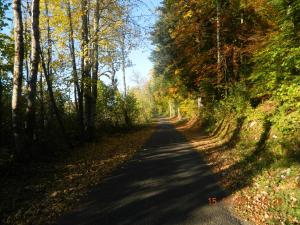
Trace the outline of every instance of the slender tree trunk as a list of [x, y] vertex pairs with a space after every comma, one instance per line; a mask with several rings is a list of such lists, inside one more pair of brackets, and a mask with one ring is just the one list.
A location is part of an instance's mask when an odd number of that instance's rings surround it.
[[21, 131], [20, 120], [20, 104], [22, 89], [23, 69], [24, 51], [23, 28], [22, 17], [21, 4], [21, 0], [13, 0], [14, 27], [14, 33], [15, 49], [13, 78], [13, 82], [12, 105], [12, 122], [13, 132], [15, 144], [16, 154], [17, 156], [21, 153], [22, 149]]
[[52, 62], [52, 43], [51, 36], [50, 23], [48, 5], [48, 0], [46, 0], [45, 3], [45, 8], [47, 20], [47, 62], [45, 59], [41, 51], [40, 56], [40, 57], [45, 78], [47, 86], [50, 101], [51, 105], [51, 115], [53, 115], [54, 114], [57, 120], [62, 133], [64, 139], [66, 143], [69, 147], [73, 147], [66, 132], [61, 115], [57, 106], [56, 101], [54, 95], [52, 83], [52, 77], [53, 75], [51, 66]]
[[0, 66], [0, 146], [2, 145], [2, 141], [3, 141], [2, 137], [3, 129], [3, 122], [2, 118], [3, 112], [3, 101], [2, 103], [3, 90], [2, 77], [4, 76], [4, 72], [1, 67], [1, 64]]
[[40, 91], [40, 125], [42, 130], [44, 130], [45, 113], [44, 102], [44, 95], [43, 78], [42, 73], [40, 73], [39, 87]]
[[170, 100], [169, 101], [169, 117], [172, 118], [173, 117], [173, 113], [172, 104]]
[[217, 58], [218, 74], [220, 71], [221, 65], [221, 61], [220, 44], [220, 0], [217, 0]]
[[50, 101], [52, 107], [57, 120], [59, 125], [64, 139], [66, 143], [69, 147], [72, 147], [72, 143], [70, 141], [63, 123], [63, 121], [56, 103], [54, 95], [53, 90], [50, 74], [48, 74], [47, 68], [42, 52], [40, 55], [42, 64], [42, 68], [44, 73], [47, 85], [48, 92]]
[[[52, 43], [50, 25], [50, 18], [48, 6], [49, 0], [45, 0], [44, 2], [45, 12], [46, 21], [47, 29], [46, 37], [48, 38], [46, 39], [47, 45], [47, 59], [44, 58], [46, 66], [48, 76], [51, 77], [52, 77], [52, 73], [53, 73], [51, 65], [52, 63]], [[55, 109], [54, 109], [52, 104], [50, 104], [50, 119], [53, 119], [53, 117], [55, 113]], [[51, 85], [52, 87], [52, 79], [50, 79]]]
[[177, 108], [178, 106], [177, 111], [177, 116], [180, 121], [182, 118], [180, 108], [178, 105]]
[[[221, 63], [221, 59], [222, 61], [221, 50], [221, 40], [220, 36], [221, 31], [220, 12], [221, 8], [220, 3], [221, 0], [217, 0], [216, 2], [217, 14], [217, 71], [218, 77], [221, 82], [222, 78]], [[225, 88], [225, 95], [227, 95], [227, 76], [226, 72], [224, 72]]]
[[117, 90], [117, 86], [116, 77], [116, 71], [113, 61], [111, 64], [111, 71], [112, 69], [111, 77], [112, 87], [114, 91], [114, 94]]
[[74, 96], [75, 106], [75, 110], [77, 114], [78, 117], [79, 108], [78, 103], [78, 93], [76, 85], [74, 83], [73, 89], [74, 87], [73, 92], [74, 90]]
[[[77, 110], [78, 120], [79, 122], [81, 135], [83, 135], [84, 131], [84, 125], [83, 106], [83, 93], [79, 83], [76, 60], [75, 52], [74, 33], [73, 23], [71, 9], [71, 4], [70, 0], [67, 3], [67, 12], [69, 23], [69, 44], [70, 52], [72, 63], [72, 71], [74, 82], [75, 89], [74, 93], [75, 97], [75, 102]], [[78, 102], [77, 100], [78, 97]]]
[[[247, 7], [247, 0], [241, 0], [239, 5], [241, 13], [240, 23], [242, 27], [243, 26], [245, 22], [244, 19], [245, 15], [244, 14], [245, 10]], [[243, 54], [240, 53], [239, 60], [239, 64], [242, 65], [243, 63]], [[236, 73], [236, 79], [239, 80], [240, 78], [240, 73], [239, 68]], [[240, 45], [241, 50], [244, 46], [243, 45], [243, 41], [241, 39]], [[241, 1], [244, 3], [242, 6]]]
[[47, 29], [47, 62], [46, 64], [47, 72], [51, 77], [52, 73], [51, 65], [52, 61], [52, 43], [51, 36], [50, 25], [50, 21], [48, 5], [48, 0], [46, 0], [44, 1], [46, 17]]
[[121, 54], [122, 60], [121, 58], [122, 63], [121, 61], [123, 80], [124, 94], [125, 98], [127, 96], [127, 92], [126, 75], [126, 64], [125, 47], [125, 36], [124, 31], [122, 31], [121, 38], [122, 38], [121, 49]]
[[40, 45], [39, 40], [40, 42], [39, 23], [39, 0], [32, 0], [32, 22], [31, 27], [32, 31], [31, 42], [31, 68], [30, 75], [29, 92], [27, 102], [27, 111], [26, 109], [27, 123], [26, 132], [28, 140], [27, 140], [29, 145], [33, 142], [35, 133], [35, 119], [36, 97], [36, 90], [37, 78], [39, 62], [40, 56], [39, 58]]
[[131, 123], [130, 119], [128, 115], [127, 103], [126, 99], [127, 95], [127, 91], [126, 76], [126, 58], [125, 45], [125, 41], [126, 35], [125, 37], [125, 32], [122, 28], [121, 39], [121, 57], [122, 57], [121, 61], [122, 65], [121, 64], [123, 77], [124, 93], [124, 113], [125, 123], [127, 127], [129, 127], [131, 126], [130, 122]]
[[30, 58], [31, 52], [28, 44], [30, 41], [30, 32], [28, 32], [28, 19], [27, 15], [31, 16], [31, 11], [29, 1], [27, 0], [26, 3], [26, 11], [24, 20], [24, 43], [25, 41], [24, 48], [25, 63], [26, 77], [26, 87], [28, 90], [29, 82], [29, 70]]
[[99, 31], [99, 23], [100, 17], [99, 12], [100, 8], [100, 4], [99, 0], [96, 0], [96, 6], [94, 14], [94, 36], [95, 36], [93, 45], [94, 57], [93, 55], [94, 62], [92, 76], [92, 83], [91, 92], [92, 96], [91, 115], [91, 138], [94, 138], [95, 132], [95, 123], [96, 111], [97, 91], [98, 74], [99, 66], [98, 57], [99, 59], [99, 43], [98, 45], [99, 37], [98, 39]]
[[81, 2], [82, 18], [81, 16], [82, 22], [82, 50], [83, 54], [82, 63], [82, 73], [83, 85], [85, 104], [85, 138], [89, 140], [91, 137], [92, 124], [91, 115], [91, 107], [92, 103], [91, 90], [91, 76], [90, 71], [89, 50], [89, 39], [88, 18], [88, 4], [87, 0], [82, 0]]

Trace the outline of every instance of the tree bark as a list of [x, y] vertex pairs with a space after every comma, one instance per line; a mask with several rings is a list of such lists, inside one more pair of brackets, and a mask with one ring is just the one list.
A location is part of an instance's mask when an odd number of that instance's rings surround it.
[[221, 62], [220, 44], [220, 0], [217, 0], [217, 59], [218, 73], [220, 72]]
[[31, 40], [31, 62], [29, 88], [29, 92], [27, 102], [27, 111], [26, 109], [27, 124], [26, 131], [28, 144], [31, 145], [34, 139], [35, 131], [35, 119], [36, 97], [36, 90], [37, 78], [39, 62], [40, 42], [39, 44], [40, 39], [39, 24], [39, 13], [40, 15], [39, 6], [39, 0], [32, 0], [32, 22], [31, 27], [32, 31]]
[[22, 17], [21, 4], [21, 0], [13, 0], [14, 27], [14, 35], [15, 49], [13, 78], [13, 82], [12, 105], [12, 121], [13, 133], [15, 144], [15, 148], [16, 152], [15, 153], [18, 157], [22, 150], [22, 142], [20, 120], [20, 104], [22, 89], [23, 70], [24, 52], [23, 28]]
[[122, 30], [121, 39], [121, 46], [122, 68], [123, 81], [124, 89], [124, 95], [126, 98], [127, 92], [126, 75], [126, 64], [125, 47], [125, 31]]
[[116, 70], [113, 61], [111, 64], [111, 71], [112, 69], [111, 74], [111, 83], [114, 93], [116, 92], [118, 88], [117, 89], [117, 84], [116, 75], [117, 71]]
[[130, 121], [131, 123], [129, 116], [128, 117], [127, 100], [126, 102], [127, 92], [126, 75], [126, 58], [125, 45], [125, 41], [126, 35], [124, 29], [125, 28], [122, 28], [121, 35], [121, 48], [122, 66], [123, 81], [124, 89], [124, 112], [125, 124], [128, 128], [129, 127], [131, 126]]
[[69, 44], [70, 52], [72, 63], [72, 71], [74, 82], [74, 87], [75, 85], [74, 91], [76, 108], [77, 112], [80, 129], [81, 135], [83, 135], [84, 131], [84, 125], [83, 106], [83, 93], [79, 83], [79, 79], [77, 69], [75, 51], [74, 32], [72, 16], [71, 8], [71, 4], [70, 0], [67, 3], [67, 13], [69, 21]]
[[2, 118], [3, 112], [3, 104], [2, 100], [3, 92], [3, 88], [2, 77], [4, 76], [4, 72], [1, 67], [1, 64], [0, 67], [0, 146], [2, 145], [2, 141], [3, 141], [2, 137], [3, 129], [3, 122]]
[[[52, 61], [52, 43], [50, 25], [50, 19], [48, 6], [49, 0], [46, 0], [44, 1], [45, 11], [47, 31], [46, 35], [47, 39], [46, 38], [47, 46], [47, 61], [44, 57], [44, 62], [46, 66], [48, 76], [51, 77], [52, 77]], [[50, 120], [54, 118], [53, 117], [55, 114], [55, 109], [54, 109], [52, 104], [50, 104]], [[49, 82], [51, 82], [51, 87], [52, 85], [52, 79], [50, 79]]]
[[45, 120], [45, 116], [44, 99], [44, 95], [43, 78], [42, 73], [40, 73], [39, 87], [40, 91], [40, 125], [42, 130], [44, 130]]
[[82, 47], [81, 45], [82, 51], [82, 70], [83, 90], [85, 102], [85, 139], [89, 140], [91, 137], [92, 124], [91, 109], [92, 102], [91, 91], [91, 76], [90, 71], [89, 50], [89, 39], [88, 18], [88, 4], [87, 0], [82, 0], [81, 3], [81, 8], [82, 14], [81, 18], [82, 22]]
[[24, 17], [24, 55], [26, 75], [26, 88], [28, 88], [29, 82], [29, 67], [31, 51], [30, 52], [30, 47], [28, 44], [30, 41], [30, 33], [28, 30], [29, 26], [28, 23], [28, 19], [27, 15], [29, 15], [30, 17], [31, 13], [30, 4], [28, 0], [26, 2], [26, 12], [24, 15], [25, 19]]
[[91, 112], [91, 138], [93, 139], [95, 135], [95, 123], [96, 111], [97, 91], [98, 74], [99, 66], [98, 58], [99, 56], [99, 43], [98, 45], [99, 37], [98, 39], [99, 31], [99, 23], [100, 17], [99, 12], [100, 8], [100, 4], [99, 0], [96, 0], [96, 5], [94, 13], [94, 41], [93, 45], [94, 57], [93, 56], [94, 62], [92, 76], [92, 82], [91, 93], [92, 97]]

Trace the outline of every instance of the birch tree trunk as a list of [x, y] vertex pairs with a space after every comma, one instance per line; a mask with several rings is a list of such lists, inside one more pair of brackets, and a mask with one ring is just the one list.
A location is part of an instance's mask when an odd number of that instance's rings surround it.
[[27, 123], [26, 132], [28, 140], [27, 140], [29, 145], [31, 144], [34, 139], [35, 131], [35, 119], [36, 97], [36, 92], [37, 78], [39, 62], [40, 56], [39, 58], [40, 45], [39, 40], [40, 42], [39, 21], [39, 0], [32, 0], [32, 22], [31, 27], [32, 31], [31, 40], [31, 66], [30, 71], [29, 92], [27, 102], [27, 111], [26, 109]]
[[23, 24], [24, 30], [24, 44], [25, 42], [24, 49], [24, 58], [25, 64], [26, 78], [25, 76], [26, 84], [26, 88], [28, 88], [29, 82], [29, 68], [31, 51], [29, 45], [28, 48], [26, 44], [30, 42], [30, 33], [29, 28], [30, 30], [30, 24], [28, 24], [28, 15], [32, 15], [31, 14], [30, 4], [28, 0], [26, 2], [26, 12], [24, 15], [24, 22], [23, 20], [24, 26]]
[[[74, 91], [76, 108], [77, 112], [80, 129], [81, 134], [83, 135], [84, 131], [84, 125], [83, 106], [83, 95], [82, 90], [79, 83], [79, 79], [77, 69], [76, 59], [75, 52], [74, 31], [73, 24], [71, 8], [71, 4], [70, 0], [67, 3], [67, 12], [69, 23], [69, 44], [70, 52], [72, 63], [72, 71], [75, 89]], [[76, 100], [77, 98], [78, 96], [78, 101]]]
[[14, 39], [15, 45], [14, 54], [15, 52], [14, 61], [13, 82], [12, 105], [12, 120], [13, 134], [15, 143], [16, 155], [18, 155], [21, 153], [22, 147], [20, 119], [20, 104], [22, 89], [23, 70], [24, 52], [23, 28], [22, 16], [21, 5], [21, 0], [13, 0], [13, 4], [14, 26]]
[[122, 67], [123, 83], [124, 90], [124, 94], [125, 98], [127, 96], [127, 92], [126, 77], [126, 64], [125, 47], [125, 31], [122, 30], [121, 39], [121, 53]]
[[96, 5], [94, 15], [94, 39], [93, 48], [94, 54], [93, 58], [94, 62], [92, 76], [92, 82], [91, 93], [92, 97], [91, 110], [91, 138], [94, 138], [95, 132], [95, 124], [96, 110], [97, 92], [98, 72], [99, 64], [98, 60], [99, 54], [99, 43], [98, 45], [99, 37], [98, 39], [99, 31], [99, 23], [100, 17], [99, 12], [100, 8], [100, 4], [99, 0], [96, 0]]
[[82, 14], [81, 18], [82, 22], [82, 47], [81, 45], [82, 51], [82, 69], [83, 91], [85, 102], [85, 138], [89, 140], [90, 138], [91, 131], [92, 127], [91, 112], [91, 105], [92, 101], [91, 94], [91, 77], [90, 70], [89, 49], [89, 39], [88, 18], [88, 4], [87, 0], [82, 0], [81, 3], [81, 8]]
[[130, 121], [130, 119], [128, 115], [127, 103], [126, 99], [127, 95], [127, 91], [126, 76], [126, 59], [125, 40], [126, 36], [124, 28], [122, 28], [121, 35], [121, 58], [123, 79], [124, 91], [124, 113], [125, 123], [127, 127], [129, 127], [131, 126]]

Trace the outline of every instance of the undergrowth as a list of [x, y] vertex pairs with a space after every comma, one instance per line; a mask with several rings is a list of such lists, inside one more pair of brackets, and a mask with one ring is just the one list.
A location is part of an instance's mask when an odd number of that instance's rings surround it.
[[244, 85], [240, 84], [233, 88], [224, 100], [212, 102], [201, 109], [199, 118], [202, 122], [201, 132], [205, 131], [206, 136], [198, 138], [193, 135], [187, 135], [193, 138], [194, 145], [203, 152], [207, 160], [213, 165], [213, 170], [220, 178], [223, 186], [231, 193], [234, 207], [239, 214], [256, 224], [300, 224], [300, 109], [299, 100], [300, 86], [294, 85], [282, 85], [268, 100], [263, 100], [255, 106], [251, 105], [251, 96]]

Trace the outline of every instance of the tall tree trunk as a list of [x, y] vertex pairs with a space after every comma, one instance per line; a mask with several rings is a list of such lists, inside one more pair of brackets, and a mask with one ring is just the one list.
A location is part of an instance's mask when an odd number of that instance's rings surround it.
[[221, 65], [221, 61], [220, 44], [220, 0], [217, 0], [216, 5], [217, 3], [217, 59], [218, 73], [220, 73]]
[[173, 105], [171, 100], [169, 100], [169, 116], [171, 119], [174, 115], [173, 110]]
[[93, 55], [94, 62], [92, 76], [92, 82], [91, 93], [92, 97], [91, 114], [91, 138], [94, 138], [95, 132], [95, 123], [96, 111], [97, 91], [98, 74], [99, 66], [98, 57], [99, 59], [99, 43], [98, 45], [99, 37], [98, 39], [99, 31], [99, 23], [100, 17], [99, 12], [100, 8], [100, 4], [99, 0], [96, 0], [96, 5], [94, 13], [94, 41], [93, 45], [94, 57]]
[[121, 39], [121, 59], [122, 63], [121, 61], [123, 79], [124, 95], [126, 98], [127, 92], [126, 75], [126, 63], [125, 46], [125, 31], [122, 30]]
[[[80, 129], [81, 135], [83, 135], [84, 131], [84, 125], [83, 106], [83, 93], [79, 83], [76, 60], [75, 52], [74, 33], [74, 32], [71, 9], [71, 4], [70, 0], [67, 3], [67, 12], [69, 23], [69, 45], [71, 58], [72, 64], [72, 71], [74, 83], [75, 88], [74, 89], [75, 101], [78, 118]], [[77, 100], [78, 97], [78, 102]]]
[[31, 69], [30, 73], [29, 92], [27, 102], [27, 111], [26, 109], [27, 123], [26, 132], [28, 140], [27, 140], [29, 145], [31, 144], [34, 139], [35, 131], [35, 119], [36, 97], [36, 87], [38, 70], [39, 62], [40, 56], [39, 58], [40, 45], [39, 40], [40, 42], [39, 23], [39, 0], [32, 0], [32, 22], [31, 27], [32, 31], [31, 42]]
[[0, 146], [2, 145], [3, 137], [2, 139], [3, 129], [3, 119], [2, 121], [3, 117], [2, 119], [3, 111], [3, 104], [2, 100], [3, 92], [3, 88], [2, 77], [4, 76], [4, 72], [1, 67], [1, 64], [0, 66]]
[[116, 72], [117, 72], [115, 68], [113, 61], [111, 64], [111, 71], [112, 69], [111, 74], [111, 82], [114, 93], [117, 91], [117, 87]]
[[[220, 15], [221, 6], [220, 1], [222, 0], [216, 0], [217, 18], [217, 72], [218, 78], [221, 82], [222, 78], [221, 61], [222, 60], [221, 51], [221, 40], [220, 36], [221, 30], [220, 32], [221, 28]], [[226, 72], [224, 72], [225, 88], [225, 95], [227, 95], [227, 76]]]
[[66, 143], [69, 147], [72, 147], [72, 143], [70, 141], [63, 123], [63, 121], [56, 103], [54, 95], [53, 90], [50, 74], [48, 74], [47, 68], [42, 52], [40, 55], [42, 64], [42, 68], [44, 73], [47, 85], [50, 102], [57, 120], [59, 125], [64, 139]]
[[62, 118], [56, 103], [53, 90], [52, 81], [52, 77], [53, 75], [51, 66], [52, 62], [52, 44], [51, 35], [49, 14], [48, 3], [49, 0], [45, 0], [45, 11], [47, 19], [47, 62], [45, 59], [41, 51], [40, 58], [42, 63], [42, 67], [44, 74], [47, 86], [50, 101], [51, 105], [51, 115], [54, 114], [57, 120], [62, 133], [64, 139], [66, 143], [69, 147], [72, 147], [72, 144], [71, 144], [65, 128], [63, 122]]
[[83, 0], [81, 1], [81, 5], [82, 17], [81, 15], [82, 23], [82, 46], [81, 46], [83, 54], [82, 55], [82, 72], [83, 88], [85, 103], [85, 138], [89, 140], [91, 137], [92, 122], [91, 117], [91, 105], [92, 101], [91, 94], [91, 76], [90, 71], [89, 50], [89, 39], [88, 18], [88, 4], [87, 0]]
[[[47, 61], [44, 57], [48, 76], [51, 77], [52, 77], [52, 56], [52, 42], [51, 35], [50, 22], [50, 18], [48, 6], [49, 0], [45, 0], [44, 2], [45, 12], [47, 31], [46, 35], [47, 39], [46, 38], [47, 46]], [[50, 120], [52, 120], [55, 113], [55, 109], [53, 108], [53, 104], [50, 104]], [[51, 87], [52, 85], [52, 79], [50, 79], [49, 82], [51, 82]]]
[[45, 0], [44, 3], [46, 16], [47, 30], [47, 60], [46, 64], [47, 72], [51, 77], [52, 71], [51, 67], [52, 59], [52, 43], [51, 36], [50, 25], [50, 21], [48, 5], [48, 0]]
[[40, 88], [40, 125], [42, 130], [44, 130], [44, 128], [45, 122], [44, 124], [45, 119], [45, 115], [44, 100], [44, 95], [43, 78], [42, 73], [40, 73], [39, 90]]
[[31, 13], [30, 4], [28, 0], [26, 2], [26, 12], [24, 15], [24, 51], [25, 61], [26, 79], [26, 88], [28, 88], [29, 84], [29, 71], [30, 57], [31, 53], [29, 44], [30, 40], [30, 33], [28, 30], [29, 26], [28, 23], [28, 19], [27, 15], [29, 15], [30, 17]]
[[126, 75], [126, 60], [125, 41], [126, 35], [124, 29], [125, 28], [122, 28], [121, 39], [121, 59], [123, 79], [124, 91], [124, 113], [125, 123], [127, 127], [129, 127], [131, 126], [131, 122], [129, 116], [128, 117], [127, 100], [126, 102], [127, 92]]
[[16, 155], [20, 155], [22, 148], [22, 142], [20, 120], [20, 104], [22, 89], [23, 70], [24, 52], [23, 28], [22, 17], [21, 4], [21, 0], [13, 0], [14, 27], [14, 35], [15, 49], [13, 78], [13, 82], [12, 105], [12, 123], [14, 139], [15, 143]]

